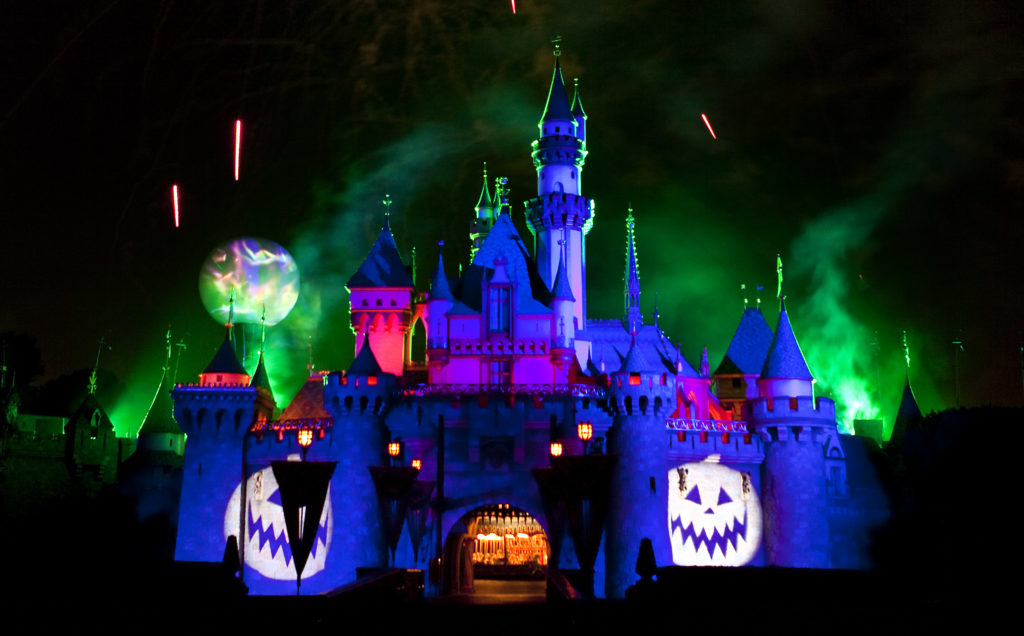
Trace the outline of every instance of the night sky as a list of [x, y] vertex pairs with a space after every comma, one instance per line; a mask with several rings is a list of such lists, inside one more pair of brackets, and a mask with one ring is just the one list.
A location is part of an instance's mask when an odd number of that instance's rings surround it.
[[[418, 247], [418, 280], [427, 283], [443, 238], [449, 271], [469, 258], [468, 226], [479, 191], [481, 164], [509, 179], [515, 222], [526, 239], [521, 202], [536, 193], [529, 152], [552, 73], [552, 37], [561, 36], [566, 80], [578, 76], [589, 121], [584, 194], [596, 199], [597, 213], [588, 241], [589, 317], [621, 316], [625, 208], [635, 209], [644, 313], [652, 321], [656, 291], [660, 325], [696, 367], [705, 345], [716, 367], [743, 312], [742, 282], [754, 304], [759, 283], [767, 320], [776, 324], [775, 255], [783, 255], [787, 306], [821, 394], [880, 408], [889, 427], [904, 381], [903, 329], [911, 345], [911, 378], [924, 412], [954, 406], [954, 339], [961, 338], [962, 404], [1023, 404], [1020, 345], [1024, 341], [1021, 201], [1024, 194], [1024, 27], [1018, 2], [622, 2], [518, 0], [515, 16], [508, 1], [306, 2], [41, 1], [0, 4], [0, 151], [4, 230], [0, 330], [36, 335], [49, 378], [92, 365], [100, 336], [112, 345], [101, 363], [128, 387], [111, 412], [120, 431], [137, 425], [158, 381], [165, 331], [186, 342], [178, 380], [189, 380], [207, 364], [224, 332], [204, 311], [196, 289], [199, 267], [215, 244], [247, 235], [274, 239], [293, 253], [303, 277], [301, 298], [289, 318], [268, 332], [268, 362], [282, 407], [305, 375], [309, 342], [317, 368], [345, 368], [353, 357], [344, 284], [366, 254], [382, 224], [382, 197], [393, 197], [391, 224], [404, 257]], [[233, 182], [233, 121], [244, 119], [242, 181]], [[173, 228], [170, 184], [181, 187], [182, 228]], [[712, 140], [699, 114], [706, 112], [719, 138]]]

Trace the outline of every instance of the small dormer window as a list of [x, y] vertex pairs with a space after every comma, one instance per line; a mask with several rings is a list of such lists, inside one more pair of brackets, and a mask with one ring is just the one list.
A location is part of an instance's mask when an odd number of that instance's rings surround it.
[[641, 385], [641, 375], [638, 373], [630, 373], [629, 382], [630, 385], [637, 386]]
[[369, 386], [373, 386], [377, 385], [378, 381], [378, 379], [376, 375], [371, 375], [367, 377], [367, 385]]

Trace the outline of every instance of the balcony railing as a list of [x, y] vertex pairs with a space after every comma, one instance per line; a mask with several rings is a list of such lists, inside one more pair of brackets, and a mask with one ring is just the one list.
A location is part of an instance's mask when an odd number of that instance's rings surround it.
[[436, 396], [464, 396], [497, 393], [497, 394], [535, 396], [556, 395], [579, 397], [604, 398], [604, 389], [596, 386], [580, 384], [500, 384], [480, 383], [478, 384], [424, 384], [407, 386], [402, 389], [402, 395], [406, 397]]
[[717, 420], [690, 418], [666, 418], [666, 426], [667, 430], [684, 431], [732, 432], [739, 433], [749, 433], [746, 421]]

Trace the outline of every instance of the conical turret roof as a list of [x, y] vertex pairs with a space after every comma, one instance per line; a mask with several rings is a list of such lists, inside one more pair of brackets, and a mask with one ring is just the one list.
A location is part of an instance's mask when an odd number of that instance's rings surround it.
[[266, 366], [264, 357], [262, 351], [259, 354], [258, 364], [253, 374], [250, 386], [265, 390], [269, 396], [273, 399], [273, 395]]
[[660, 373], [664, 372], [664, 368], [660, 366], [655, 366], [650, 363], [636, 342], [635, 336], [631, 342], [630, 348], [619, 372], [632, 373]]
[[783, 300], [775, 333], [765, 361], [761, 371], [761, 378], [778, 378], [808, 380], [813, 379], [794, 333]]
[[429, 295], [429, 300], [445, 300], [455, 302], [455, 299], [448, 282], [444, 268], [442, 252], [439, 249], [438, 259], [438, 263], [431, 280], [431, 285]]
[[483, 183], [479, 199], [476, 205], [476, 210], [487, 209], [493, 209], [493, 201], [489, 192], [487, 180], [487, 173], [485, 167], [483, 174]]
[[572, 101], [571, 110], [572, 115], [577, 119], [582, 118], [586, 120], [587, 116], [582, 106], [578, 81], [574, 79], [574, 93]]
[[564, 84], [559, 61], [556, 56], [556, 62], [544, 112], [541, 119], [541, 123], [550, 121], [561, 120], [570, 121], [574, 120]]
[[184, 433], [173, 417], [173, 403], [171, 399], [167, 369], [165, 368], [158, 388], [152, 404], [138, 433], [140, 437], [145, 435], [174, 434], [183, 435]]
[[390, 228], [388, 217], [385, 217], [385, 223], [374, 245], [354, 275], [349, 280], [346, 286], [350, 289], [354, 287], [413, 287], [413, 282], [407, 269], [402, 261]]
[[761, 372], [773, 339], [773, 333], [759, 308], [750, 307], [744, 310], [743, 314], [723, 359], [714, 375], [729, 375], [734, 374], [755, 375]]
[[233, 342], [230, 337], [230, 326], [222, 343], [215, 355], [204, 371], [203, 374], [226, 374], [247, 375], [247, 374], [236, 353]]
[[895, 419], [892, 433], [890, 439], [890, 443], [895, 444], [901, 444], [905, 438], [907, 433], [915, 429], [922, 419], [922, 414], [911, 387], [908, 375]]
[[572, 291], [570, 283], [567, 276], [564, 260], [564, 255], [560, 255], [559, 264], [552, 290], [552, 298], [559, 300], [567, 300], [575, 302], [575, 298]]
[[374, 375], [379, 375], [383, 373], [382, 369], [372, 351], [368, 336], [366, 336], [358, 354], [353, 361], [348, 370], [348, 374], [363, 375], [369, 376]]

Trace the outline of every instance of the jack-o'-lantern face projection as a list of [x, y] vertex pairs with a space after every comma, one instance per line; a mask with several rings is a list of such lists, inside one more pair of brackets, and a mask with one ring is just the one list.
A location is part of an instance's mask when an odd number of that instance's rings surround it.
[[[253, 568], [265, 577], [276, 580], [296, 580], [296, 572], [292, 558], [278, 486], [272, 468], [268, 466], [252, 475], [247, 481], [246, 506], [246, 527], [245, 564]], [[318, 526], [316, 539], [302, 573], [304, 581], [324, 569], [333, 531], [333, 513], [329, 489]], [[224, 536], [237, 535], [239, 526], [240, 487], [236, 487], [225, 512], [224, 523]]]
[[761, 541], [762, 517], [758, 497], [752, 486], [749, 475], [716, 463], [706, 461], [685, 464], [668, 472], [669, 485], [668, 521], [673, 560], [676, 565], [706, 565], [739, 566], [748, 563], [756, 554]]

